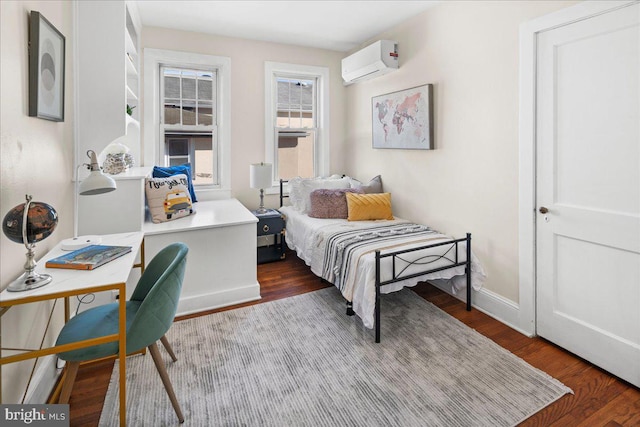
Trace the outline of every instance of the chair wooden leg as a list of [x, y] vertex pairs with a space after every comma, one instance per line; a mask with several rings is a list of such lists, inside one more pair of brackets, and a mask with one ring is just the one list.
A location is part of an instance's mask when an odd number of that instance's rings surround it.
[[67, 404], [69, 401], [73, 387], [78, 371], [81, 362], [67, 362], [66, 371], [62, 388], [59, 400], [59, 404]]
[[157, 343], [152, 343], [148, 348], [153, 360], [162, 380], [164, 386], [170, 399], [172, 404], [180, 423], [184, 423], [184, 418], [168, 375], [165, 366], [158, 349]]
[[160, 339], [160, 340], [173, 361], [173, 362], [177, 362], [177, 358], [174, 353], [172, 347], [169, 342], [165, 335], [163, 335]]

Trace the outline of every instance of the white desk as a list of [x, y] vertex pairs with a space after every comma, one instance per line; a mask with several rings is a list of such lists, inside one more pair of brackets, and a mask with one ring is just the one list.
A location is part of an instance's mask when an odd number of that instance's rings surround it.
[[[69, 317], [69, 297], [88, 293], [117, 290], [119, 295], [119, 333], [94, 339], [37, 350], [28, 351], [24, 353], [0, 358], [0, 365], [6, 364], [110, 342], [119, 341], [120, 393], [120, 426], [126, 425], [125, 389], [126, 383], [125, 365], [126, 355], [126, 282], [132, 267], [139, 267], [144, 268], [144, 251], [140, 251], [143, 241], [144, 234], [140, 232], [103, 235], [102, 245], [132, 246], [131, 252], [104, 265], [94, 270], [49, 269], [44, 267], [45, 261], [63, 254], [59, 244], [41, 258], [36, 269], [37, 272], [50, 274], [53, 279], [51, 283], [40, 288], [23, 292], [10, 292], [6, 290], [0, 293], [0, 307], [5, 309], [13, 306], [40, 301], [65, 298], [65, 322]], [[139, 251], [142, 255], [141, 263], [136, 265], [136, 258]]]

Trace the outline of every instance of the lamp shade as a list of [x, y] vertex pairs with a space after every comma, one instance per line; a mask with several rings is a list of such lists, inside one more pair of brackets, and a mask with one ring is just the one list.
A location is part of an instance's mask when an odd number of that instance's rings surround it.
[[100, 171], [92, 171], [89, 176], [80, 183], [78, 193], [81, 195], [93, 195], [105, 193], [113, 191], [116, 189], [116, 184], [113, 178], [105, 175]]
[[114, 179], [103, 174], [98, 163], [97, 157], [94, 151], [90, 150], [87, 153], [91, 160], [89, 165], [90, 175], [81, 182], [78, 189], [78, 193], [81, 195], [93, 195], [105, 193], [113, 191], [116, 189], [116, 183]]
[[262, 189], [271, 187], [272, 183], [272, 164], [268, 163], [258, 163], [250, 165], [250, 187], [257, 189]]

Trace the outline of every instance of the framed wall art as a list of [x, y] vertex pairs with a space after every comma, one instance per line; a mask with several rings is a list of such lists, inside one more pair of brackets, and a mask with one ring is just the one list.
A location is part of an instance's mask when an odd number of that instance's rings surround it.
[[373, 148], [390, 149], [415, 149], [426, 150], [433, 149], [434, 139], [433, 110], [433, 84], [426, 84], [421, 86], [372, 97], [372, 128]]
[[65, 38], [46, 18], [36, 11], [32, 11], [30, 15], [29, 38], [29, 116], [55, 121], [64, 121], [65, 42]]

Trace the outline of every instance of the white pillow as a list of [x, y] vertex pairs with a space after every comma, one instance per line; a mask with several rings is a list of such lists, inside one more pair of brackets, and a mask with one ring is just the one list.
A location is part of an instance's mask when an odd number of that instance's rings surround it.
[[346, 189], [350, 188], [350, 181], [348, 177], [342, 177], [339, 175], [333, 175], [328, 178], [312, 178], [306, 179], [298, 177], [289, 180], [289, 196], [291, 204], [294, 208], [302, 213], [308, 213], [311, 209], [310, 195], [312, 191], [319, 189]]
[[299, 177], [295, 177], [288, 181], [288, 188], [289, 200], [293, 208], [297, 210], [301, 210], [301, 201], [300, 188], [303, 178]]

